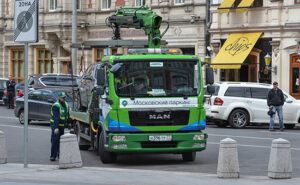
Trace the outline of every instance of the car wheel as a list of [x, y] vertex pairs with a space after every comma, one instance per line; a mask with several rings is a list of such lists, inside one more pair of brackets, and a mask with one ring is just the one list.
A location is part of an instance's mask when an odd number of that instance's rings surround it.
[[75, 129], [75, 133], [77, 138], [78, 144], [80, 150], [88, 150], [89, 146], [90, 145], [84, 144], [82, 143], [84, 142], [82, 138], [81, 139], [79, 132], [80, 134], [80, 125], [78, 122], [75, 127], [76, 127]]
[[104, 163], [112, 163], [116, 161], [117, 157], [117, 155], [115, 153], [111, 152], [105, 150], [105, 148], [104, 143], [105, 145], [104, 137], [104, 133], [102, 132], [104, 132], [103, 130], [100, 134], [99, 139], [99, 143], [98, 141], [99, 145], [98, 150], [99, 150], [100, 160]]
[[230, 115], [229, 120], [229, 124], [234, 128], [243, 128], [248, 125], [249, 121], [249, 116], [247, 112], [243, 110], [239, 109], [237, 109], [233, 111]]
[[193, 152], [187, 152], [182, 154], [183, 161], [188, 162], [190, 162], [195, 161], [196, 157], [196, 152], [195, 151]]
[[24, 124], [25, 120], [25, 117], [24, 110], [21, 110], [19, 113], [19, 120], [20, 124]]
[[284, 127], [287, 129], [293, 129], [295, 126], [295, 124], [284, 124]]

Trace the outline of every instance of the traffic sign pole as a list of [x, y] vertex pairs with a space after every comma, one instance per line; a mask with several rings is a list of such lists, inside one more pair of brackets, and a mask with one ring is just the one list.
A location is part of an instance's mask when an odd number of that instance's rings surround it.
[[27, 168], [28, 166], [28, 42], [25, 42], [25, 66], [24, 87], [24, 117], [25, 120], [24, 125], [24, 168]]

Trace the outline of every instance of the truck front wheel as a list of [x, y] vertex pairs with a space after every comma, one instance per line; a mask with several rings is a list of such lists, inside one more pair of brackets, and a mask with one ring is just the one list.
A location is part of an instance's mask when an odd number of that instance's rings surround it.
[[188, 162], [190, 162], [195, 161], [196, 157], [196, 152], [195, 151], [193, 152], [187, 152], [182, 154], [183, 161]]
[[110, 152], [106, 150], [105, 149], [105, 145], [104, 147], [105, 142], [104, 133], [102, 132], [104, 132], [103, 130], [100, 134], [99, 139], [99, 143], [98, 141], [99, 145], [98, 150], [99, 150], [100, 160], [104, 163], [112, 163], [116, 161], [117, 157], [118, 156], [114, 153]]

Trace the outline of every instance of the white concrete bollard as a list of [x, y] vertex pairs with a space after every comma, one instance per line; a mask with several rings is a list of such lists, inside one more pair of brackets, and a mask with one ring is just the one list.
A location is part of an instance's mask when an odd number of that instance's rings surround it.
[[277, 139], [273, 139], [272, 144], [270, 156], [268, 168], [268, 177], [276, 179], [282, 179], [291, 178], [292, 176], [292, 169], [291, 150], [291, 145], [289, 141], [281, 138]]
[[62, 135], [60, 139], [60, 144], [59, 163], [59, 168], [63, 168], [61, 169], [68, 168], [75, 168], [82, 167], [82, 161], [80, 151], [79, 149], [77, 140], [76, 135], [67, 133], [67, 134]]
[[7, 154], [6, 145], [6, 141], [4, 132], [0, 131], [0, 164], [6, 164], [7, 162]]
[[217, 176], [220, 178], [239, 178], [239, 164], [238, 160], [237, 143], [236, 141], [230, 138], [226, 138], [226, 139], [221, 140], [220, 144], [218, 161]]

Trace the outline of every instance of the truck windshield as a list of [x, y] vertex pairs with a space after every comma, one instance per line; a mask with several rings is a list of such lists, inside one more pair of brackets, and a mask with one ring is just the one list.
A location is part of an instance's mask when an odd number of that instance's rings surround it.
[[171, 61], [133, 61], [119, 62], [122, 66], [115, 74], [114, 84], [116, 92], [119, 97], [148, 97], [152, 96], [165, 97], [174, 97], [197, 96], [199, 92], [199, 74], [194, 70], [198, 69], [198, 60], [175, 60]]

